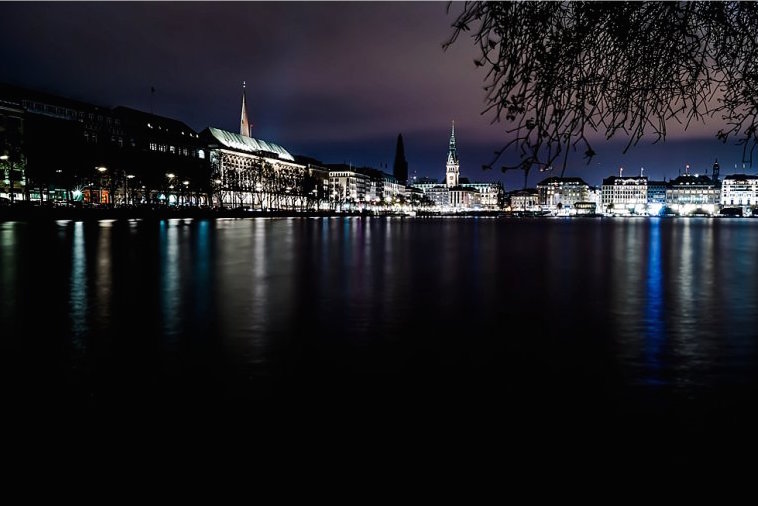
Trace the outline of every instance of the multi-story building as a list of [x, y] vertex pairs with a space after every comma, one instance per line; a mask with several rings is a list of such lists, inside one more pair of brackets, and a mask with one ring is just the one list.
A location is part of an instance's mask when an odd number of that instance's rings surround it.
[[201, 137], [208, 145], [211, 175], [212, 200], [213, 206], [241, 208], [256, 210], [304, 209], [311, 203], [310, 191], [305, 185], [308, 172], [305, 166], [295, 162], [294, 157], [285, 149], [279, 145], [239, 134], [210, 127], [202, 132]]
[[721, 205], [725, 207], [748, 207], [758, 205], [758, 176], [742, 174], [732, 174], [724, 177], [721, 183]]
[[0, 97], [0, 200], [0, 204], [6, 203], [10, 204], [23, 198], [24, 171], [25, 165], [22, 151], [24, 132], [24, 111], [19, 102], [11, 100], [5, 100]]
[[589, 185], [579, 177], [550, 177], [537, 184], [537, 188], [540, 206], [545, 210], [552, 212], [559, 212], [562, 214], [572, 214], [574, 207], [577, 202], [589, 202]]
[[536, 189], [524, 189], [511, 192], [510, 197], [510, 208], [512, 212], [533, 212], [539, 210], [539, 196]]
[[425, 197], [428, 198], [434, 208], [441, 209], [449, 208], [450, 204], [450, 190], [446, 187], [442, 185], [435, 185], [426, 189], [424, 192]]
[[666, 191], [666, 205], [682, 216], [696, 212], [701, 212], [712, 214], [716, 211], [720, 200], [720, 193], [714, 181], [706, 175], [693, 175], [688, 173], [677, 177], [671, 181]]
[[328, 165], [329, 171], [329, 186], [330, 200], [333, 204], [333, 208], [340, 210], [346, 210], [363, 209], [368, 199], [371, 182], [370, 177], [346, 165]]
[[208, 205], [210, 194], [210, 168], [207, 152], [208, 137], [202, 139], [196, 131], [181, 121], [125, 107], [115, 107], [113, 111], [114, 118], [119, 120], [123, 134], [122, 139], [117, 140], [121, 154], [120, 158], [112, 160], [107, 168], [113, 181], [113, 202], [119, 204], [155, 203], [173, 205]]
[[647, 192], [647, 185], [648, 181], [647, 177], [643, 176], [624, 177], [620, 176], [612, 176], [607, 178], [603, 179], [602, 188], [602, 196], [601, 207], [603, 212], [609, 214], [646, 214], [648, 199]]
[[461, 187], [475, 191], [477, 195], [473, 200], [473, 205], [485, 209], [494, 210], [503, 208], [504, 192], [503, 184], [499, 182], [478, 182], [468, 183], [461, 183]]

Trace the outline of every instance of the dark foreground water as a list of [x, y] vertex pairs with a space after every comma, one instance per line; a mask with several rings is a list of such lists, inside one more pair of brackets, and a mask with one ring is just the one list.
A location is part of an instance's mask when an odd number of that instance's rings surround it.
[[740, 219], [582, 219], [560, 220], [347, 218], [289, 219], [0, 222], [0, 331], [3, 404], [6, 412], [51, 420], [108, 416], [112, 419], [161, 420], [170, 415], [182, 421], [265, 421], [288, 430], [415, 438], [434, 437], [442, 444], [465, 440], [507, 448], [516, 442], [590, 440], [610, 446], [651, 441], [678, 452], [714, 446], [728, 448], [751, 437], [758, 421], [758, 220]]

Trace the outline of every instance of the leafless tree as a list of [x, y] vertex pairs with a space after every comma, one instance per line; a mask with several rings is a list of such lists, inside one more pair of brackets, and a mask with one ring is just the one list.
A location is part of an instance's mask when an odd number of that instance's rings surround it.
[[758, 141], [758, 2], [549, 2], [522, 1], [516, 2], [471, 2], [447, 4], [456, 16], [451, 37], [442, 47], [446, 48], [469, 32], [482, 53], [473, 63], [485, 69], [486, 106], [483, 114], [494, 113], [493, 123], [506, 123], [506, 142], [485, 168], [493, 168], [501, 159], [518, 160], [502, 166], [502, 170], [524, 170], [525, 180], [533, 166], [545, 169], [559, 164], [564, 172], [570, 150], [581, 151], [589, 162], [595, 153], [587, 136], [596, 131], [609, 139], [620, 135], [628, 139], [624, 153], [646, 135], [656, 143], [665, 139], [671, 120], [687, 126], [710, 119], [721, 120], [716, 135], [723, 143], [732, 138], [743, 147], [743, 160], [750, 164]]

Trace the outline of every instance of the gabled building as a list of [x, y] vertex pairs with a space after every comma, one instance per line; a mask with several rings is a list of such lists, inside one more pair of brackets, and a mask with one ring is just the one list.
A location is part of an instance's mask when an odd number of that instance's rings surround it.
[[201, 133], [201, 139], [207, 144], [210, 165], [212, 202], [214, 206], [240, 208], [257, 210], [307, 209], [311, 202], [305, 186], [307, 171], [305, 166], [297, 163], [292, 155], [285, 149], [277, 144], [210, 127]]

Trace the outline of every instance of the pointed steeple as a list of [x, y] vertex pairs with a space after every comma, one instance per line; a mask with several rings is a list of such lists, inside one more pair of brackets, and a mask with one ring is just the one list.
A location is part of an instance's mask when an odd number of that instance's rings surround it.
[[449, 188], [459, 186], [459, 178], [460, 170], [456, 147], [454, 123], [453, 120], [451, 134], [449, 145], [449, 150], [446, 171], [446, 183]]
[[717, 157], [712, 168], [712, 177], [714, 181], [718, 181], [720, 176], [720, 166], [718, 162], [718, 161]]
[[247, 137], [250, 137], [251, 131], [251, 126], [248, 117], [246, 107], [246, 97], [245, 90], [246, 84], [243, 80], [242, 105], [241, 112], [241, 116], [240, 135]]
[[408, 177], [408, 163], [405, 157], [403, 139], [401, 134], [398, 135], [395, 158], [393, 168], [393, 174], [398, 182], [402, 184], [406, 184]]
[[448, 164], [458, 164], [458, 160], [457, 156], [455, 136], [455, 131], [454, 120], [452, 123], [451, 137], [450, 138], [449, 145]]

